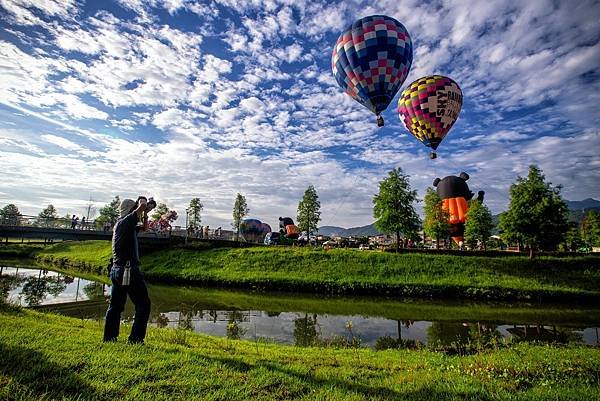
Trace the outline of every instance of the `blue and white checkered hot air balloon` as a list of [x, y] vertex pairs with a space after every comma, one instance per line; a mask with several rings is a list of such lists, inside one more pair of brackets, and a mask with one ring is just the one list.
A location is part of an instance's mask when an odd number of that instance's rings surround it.
[[377, 115], [378, 126], [383, 126], [383, 119], [380, 114], [387, 108], [409, 73], [413, 57], [412, 41], [405, 27], [395, 19], [387, 16], [375, 15], [359, 19], [346, 29], [339, 37], [333, 50], [332, 57], [332, 68], [335, 79], [341, 88], [351, 97]]

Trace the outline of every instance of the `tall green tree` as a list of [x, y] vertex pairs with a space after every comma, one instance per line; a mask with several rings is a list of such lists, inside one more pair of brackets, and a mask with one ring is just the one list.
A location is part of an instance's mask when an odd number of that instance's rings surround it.
[[40, 226], [47, 227], [55, 227], [59, 224], [58, 219], [59, 217], [56, 208], [51, 204], [50, 204], [38, 214], [37, 218], [37, 222]]
[[564, 243], [562, 245], [562, 249], [566, 251], [576, 252], [580, 248], [584, 245], [584, 241], [581, 235], [582, 233], [579, 226], [578, 222], [568, 222], [568, 229], [565, 235]]
[[156, 207], [153, 211], [151, 215], [151, 220], [156, 221], [160, 220], [161, 216], [169, 212], [169, 208], [166, 203], [158, 203]]
[[112, 201], [101, 208], [99, 212], [99, 217], [95, 221], [97, 228], [102, 228], [107, 222], [112, 226], [114, 225], [119, 217], [119, 213], [120, 199], [118, 194]]
[[595, 247], [600, 247], [600, 212], [593, 210], [587, 213], [582, 222], [581, 227], [581, 236], [584, 241], [589, 245]]
[[528, 177], [518, 177], [516, 182], [510, 186], [510, 201], [508, 210], [500, 216], [500, 228], [506, 241], [516, 241], [529, 247], [529, 256], [533, 259], [536, 249], [553, 250], [563, 239], [568, 228], [567, 221], [568, 207], [560, 195], [561, 187], [546, 182], [542, 170], [532, 164], [529, 168]]
[[21, 224], [22, 220], [22, 215], [19, 210], [17, 206], [13, 204], [8, 204], [1, 209], [0, 210], [0, 224], [6, 225], [17, 226]]
[[301, 201], [298, 203], [297, 216], [298, 226], [301, 231], [306, 231], [309, 235], [317, 231], [321, 213], [320, 210], [320, 202], [316, 191], [313, 185], [310, 185], [306, 190]]
[[239, 236], [240, 226], [242, 219], [247, 216], [250, 210], [247, 205], [246, 198], [239, 193], [237, 193], [233, 209], [233, 221], [232, 225], [236, 232], [236, 240], [239, 240]]
[[197, 229], [201, 222], [201, 213], [203, 209], [203, 205], [200, 198], [193, 198], [190, 202], [188, 208], [188, 220], [189, 218], [188, 227], [193, 229]]
[[413, 238], [417, 237], [417, 232], [420, 226], [420, 220], [414, 208], [413, 204], [417, 199], [417, 192], [411, 189], [408, 176], [403, 173], [401, 168], [397, 168], [389, 172], [388, 177], [383, 180], [379, 183], [379, 193], [373, 198], [374, 208], [375, 227], [387, 234], [395, 233], [396, 237], [396, 249], [398, 252], [400, 240], [400, 234], [402, 233], [407, 237]]
[[424, 218], [423, 229], [426, 235], [436, 240], [436, 248], [439, 248], [439, 242], [440, 238], [445, 238], [449, 237], [451, 228], [449, 221], [449, 215], [448, 211], [443, 209], [443, 201], [436, 191], [429, 187], [426, 192], [424, 199]]
[[487, 243], [492, 233], [494, 226], [491, 213], [488, 207], [478, 200], [472, 200], [466, 217], [464, 237], [467, 244], [473, 249], [474, 249], [478, 241], [480, 241], [485, 251]]

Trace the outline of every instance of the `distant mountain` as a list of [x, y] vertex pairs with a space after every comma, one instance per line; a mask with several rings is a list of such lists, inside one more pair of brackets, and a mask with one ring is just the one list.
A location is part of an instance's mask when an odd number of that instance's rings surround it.
[[378, 235], [381, 233], [375, 228], [374, 223], [369, 225], [359, 227], [355, 227], [346, 229], [341, 227], [333, 226], [325, 226], [319, 227], [318, 233], [323, 235], [330, 236], [352, 237], [371, 236]]
[[569, 208], [569, 214], [568, 221], [573, 222], [581, 223], [586, 215], [593, 210], [600, 212], [600, 201], [589, 198], [582, 201], [576, 201], [572, 202], [570, 201], [566, 201]]
[[600, 201], [590, 198], [588, 198], [581, 201], [565, 201], [567, 204], [568, 208], [572, 211], [592, 209], [600, 209]]
[[363, 236], [373, 236], [381, 234], [381, 232], [375, 228], [375, 226], [373, 222], [372, 224], [364, 226], [358, 227], [350, 228], [346, 230], [346, 236], [352, 236], [356, 237]]
[[346, 229], [341, 227], [333, 226], [323, 226], [318, 228], [318, 233], [322, 235], [329, 236], [340, 235], [342, 235], [338, 233], [342, 233], [346, 231]]

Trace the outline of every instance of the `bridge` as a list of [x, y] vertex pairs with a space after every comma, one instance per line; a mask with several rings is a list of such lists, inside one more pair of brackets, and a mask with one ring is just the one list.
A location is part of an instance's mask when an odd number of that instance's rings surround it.
[[[21, 226], [14, 226], [0, 225], [0, 238], [5, 239], [7, 243], [9, 238], [16, 239], [33, 239], [42, 240], [45, 242], [53, 242], [56, 240], [73, 240], [77, 241], [96, 240], [103, 240], [110, 241], [112, 238], [112, 232], [108, 231], [69, 229], [49, 227]], [[140, 243], [147, 244], [169, 244], [171, 241], [171, 235], [147, 234], [143, 233], [140, 237]]]
[[[74, 241], [103, 240], [110, 241], [112, 237], [112, 231], [109, 227], [105, 227], [101, 230], [96, 229], [95, 221], [90, 221], [83, 225], [79, 224], [72, 226], [70, 219], [61, 218], [57, 219], [41, 219], [37, 217], [20, 216], [19, 221], [0, 221], [0, 242], [8, 241], [9, 239], [25, 241], [24, 239], [42, 241], [47, 244], [56, 241]], [[177, 226], [171, 230], [162, 232], [152, 231], [142, 232], [138, 237], [141, 245], [145, 247], [166, 247], [170, 245], [182, 244], [188, 242], [209, 242], [214, 246], [233, 247], [251, 245], [246, 242], [241, 242], [237, 240], [233, 231], [217, 229], [198, 231], [189, 231]]]

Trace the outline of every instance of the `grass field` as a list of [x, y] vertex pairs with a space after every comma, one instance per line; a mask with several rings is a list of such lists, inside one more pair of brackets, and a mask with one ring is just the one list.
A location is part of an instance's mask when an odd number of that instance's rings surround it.
[[[242, 249], [213, 249], [201, 250], [175, 249], [152, 253], [142, 258], [142, 266], [147, 278], [154, 281], [186, 283], [232, 287], [322, 293], [368, 294], [436, 298], [451, 298], [548, 301], [579, 301], [592, 302], [600, 299], [600, 257], [594, 256], [576, 257], [541, 257], [533, 261], [523, 257], [464, 257], [448, 255], [400, 254], [351, 250], [316, 250], [305, 248], [255, 247]], [[107, 263], [110, 253], [110, 244], [102, 241], [89, 241], [84, 243], [62, 243], [41, 250], [37, 255], [38, 260], [59, 265], [76, 267], [83, 271], [96, 272]]]
[[563, 347], [517, 344], [509, 348], [486, 351], [470, 356], [450, 356], [432, 351], [307, 348], [208, 337], [181, 330], [151, 328], [145, 345], [128, 345], [123, 341], [112, 344], [101, 344], [101, 328], [98, 323], [3, 307], [0, 312], [0, 400], [115, 400], [365, 400], [591, 400], [600, 397], [600, 350], [581, 346]]

